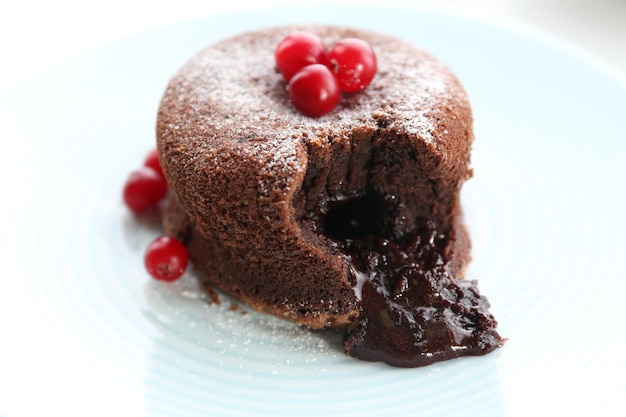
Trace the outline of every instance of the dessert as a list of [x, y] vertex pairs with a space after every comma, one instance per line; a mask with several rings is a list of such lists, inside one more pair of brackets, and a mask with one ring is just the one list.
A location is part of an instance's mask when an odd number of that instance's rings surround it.
[[337, 107], [321, 117], [307, 117], [291, 105], [286, 90], [287, 82], [275, 67], [273, 50], [288, 34], [304, 28], [278, 27], [240, 35], [210, 46], [191, 58], [171, 80], [164, 94], [158, 111], [157, 142], [161, 164], [171, 190], [162, 217], [166, 233], [184, 242], [199, 279], [207, 287], [214, 286], [262, 312], [272, 314], [315, 329], [330, 328], [345, 330], [345, 352], [358, 358], [411, 367], [460, 356], [484, 354], [503, 344], [486, 299], [479, 294], [475, 282], [461, 279], [470, 258], [470, 244], [459, 200], [460, 185], [471, 176], [470, 151], [473, 139], [471, 110], [465, 91], [450, 70], [432, 56], [400, 40], [380, 34], [340, 27], [316, 26], [305, 29], [320, 36], [328, 46], [344, 38], [359, 38], [370, 44], [378, 59], [378, 72], [366, 90], [342, 95]]

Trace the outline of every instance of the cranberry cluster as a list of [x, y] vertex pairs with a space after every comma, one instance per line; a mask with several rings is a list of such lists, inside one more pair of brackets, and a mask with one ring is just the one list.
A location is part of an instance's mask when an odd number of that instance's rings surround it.
[[[130, 173], [124, 186], [123, 193], [123, 199], [127, 207], [135, 214], [142, 214], [156, 207], [166, 197], [168, 186], [161, 166], [156, 148], [147, 154], [142, 167]], [[168, 236], [162, 236], [157, 238], [148, 245], [144, 257], [144, 264], [147, 271], [153, 278], [163, 281], [174, 281], [181, 277], [187, 268], [188, 260], [188, 252], [184, 245], [178, 240]]]
[[342, 92], [351, 93], [361, 91], [370, 84], [376, 73], [377, 65], [375, 53], [367, 42], [356, 38], [346, 38], [336, 43], [330, 51], [320, 37], [310, 32], [304, 31], [298, 31], [290, 34], [280, 42], [275, 51], [275, 59], [277, 67], [288, 82], [288, 91], [291, 102], [302, 113], [311, 117], [319, 117], [333, 110], [339, 102]]

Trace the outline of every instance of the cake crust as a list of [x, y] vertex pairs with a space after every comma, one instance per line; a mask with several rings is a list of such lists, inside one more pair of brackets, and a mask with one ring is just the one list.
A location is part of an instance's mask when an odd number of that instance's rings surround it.
[[[360, 313], [349, 276], [349, 267], [338, 249], [333, 248], [308, 213], [313, 210], [326, 212], [329, 203], [373, 192], [383, 195], [404, 196], [406, 200], [395, 215], [399, 222], [392, 233], [403, 234], [415, 227], [413, 219], [420, 216], [445, 218], [442, 228], [450, 232], [460, 211], [456, 195], [461, 183], [470, 176], [469, 155], [472, 141], [471, 112], [465, 92], [452, 72], [430, 55], [394, 38], [355, 29], [317, 26], [313, 27], [284, 27], [240, 35], [211, 46], [192, 58], [170, 81], [158, 112], [157, 136], [162, 165], [174, 196], [172, 206], [180, 205], [189, 217], [191, 232], [167, 226], [167, 233], [190, 235], [192, 260], [206, 280], [261, 310], [316, 328], [346, 326]], [[344, 37], [358, 37], [368, 41], [378, 56], [379, 72], [370, 86], [362, 93], [346, 95], [332, 113], [319, 118], [307, 118], [292, 107], [285, 92], [286, 84], [273, 64], [273, 49], [284, 36], [299, 28], [315, 32], [330, 45]], [[464, 260], [457, 262], [459, 271], [466, 265], [468, 247], [465, 241], [456, 251]], [[209, 255], [205, 260], [193, 255], [196, 245]], [[374, 176], [367, 164], [386, 164]], [[409, 194], [404, 189], [407, 182], [420, 184]], [[301, 288], [304, 276], [311, 282], [310, 288]], [[448, 200], [432, 204], [442, 195]], [[261, 274], [264, 282], [253, 282]], [[464, 231], [458, 237], [467, 242]]]

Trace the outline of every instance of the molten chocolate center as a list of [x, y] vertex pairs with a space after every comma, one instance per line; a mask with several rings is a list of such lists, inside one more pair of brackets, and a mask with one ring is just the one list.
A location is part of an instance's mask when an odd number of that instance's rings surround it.
[[344, 347], [347, 353], [363, 360], [382, 361], [395, 366], [412, 367], [428, 365], [435, 362], [465, 355], [480, 355], [492, 351], [504, 342], [495, 329], [497, 323], [488, 310], [489, 304], [486, 298], [480, 295], [474, 281], [456, 279], [444, 254], [448, 238], [438, 231], [434, 223], [424, 218], [418, 220], [419, 227], [416, 232], [395, 241], [385, 237], [385, 224], [393, 223], [387, 216], [395, 214], [397, 199], [366, 195], [331, 206], [323, 221], [323, 233], [336, 242], [350, 263], [355, 294], [361, 303], [362, 311], [357, 324], [346, 331]]

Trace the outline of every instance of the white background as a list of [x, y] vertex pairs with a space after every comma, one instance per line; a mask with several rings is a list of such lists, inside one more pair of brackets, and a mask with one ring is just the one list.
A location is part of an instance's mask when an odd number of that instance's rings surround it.
[[[291, 6], [295, 4], [314, 5], [342, 4], [363, 7], [381, 4], [381, 0], [320, 0], [299, 2], [279, 0], [231, 0], [225, 1], [203, 0], [152, 1], [142, 0], [110, 0], [99, 2], [76, 0], [30, 0], [12, 1], [2, 0], [0, 14], [0, 89], [23, 82], [36, 75], [98, 46], [157, 27], [213, 14], [236, 11], [249, 8]], [[433, 8], [490, 19], [529, 25], [554, 34], [578, 45], [604, 60], [626, 75], [626, 0], [385, 0], [386, 6], [420, 7]]]
[[[618, 97], [590, 88], [571, 93], [567, 82], [558, 83], [560, 89], [541, 91], [550, 80], [536, 79], [516, 85], [512, 107], [491, 105], [488, 94], [475, 95], [492, 106], [480, 106], [481, 142], [495, 144], [495, 148], [477, 148], [477, 190], [504, 190], [514, 184], [516, 193], [488, 193], [471, 207], [475, 242], [485, 242], [482, 269], [503, 270], [514, 259], [532, 259], [548, 268], [537, 276], [532, 265], [522, 264], [511, 281], [495, 281], [492, 288], [480, 285], [493, 301], [505, 335], [512, 338], [490, 374], [477, 365], [464, 367], [456, 381], [479, 370], [513, 415], [576, 415], [594, 407], [595, 415], [608, 415], [609, 405], [623, 410], [624, 396], [616, 397], [625, 372], [619, 331], [624, 322], [623, 293], [623, 257], [613, 256], [624, 248], [623, 195], [613, 192], [624, 188], [622, 126], [617, 116], [625, 106], [607, 106], [602, 97]], [[27, 126], [40, 135], [25, 135], [21, 125], [4, 118], [0, 107], [0, 142], [3, 152], [0, 167], [0, 219], [0, 262], [3, 272], [0, 283], [0, 417], [23, 415], [119, 415], [120, 408], [127, 414], [177, 398], [176, 383], [193, 381], [212, 388], [226, 380], [225, 391], [235, 363], [225, 366], [217, 378], [190, 372], [194, 357], [171, 370], [171, 381], [163, 377], [162, 370], [189, 353], [186, 337], [160, 337], [164, 326], [144, 329], [146, 321], [138, 302], [169, 318], [178, 307], [167, 298], [159, 304], [157, 291], [145, 292], [143, 269], [132, 281], [120, 276], [140, 255], [128, 250], [116, 215], [106, 212], [111, 202], [102, 205], [103, 189], [118, 191], [116, 181], [126, 174], [109, 161], [117, 150], [128, 147], [120, 129], [132, 137], [145, 137], [132, 146], [143, 153], [152, 138], [152, 114], [138, 122], [130, 112], [117, 110], [120, 126], [108, 125], [96, 112], [82, 111], [67, 135], [55, 109], [42, 119], [55, 125]], [[42, 73], [103, 45], [161, 26], [254, 7], [294, 5], [295, 1], [191, 0], [109, 0], [102, 2], [67, 0], [0, 0], [0, 106], [4, 89], [25, 84]], [[598, 57], [626, 80], [626, 0], [389, 0], [367, 1], [316, 0], [297, 4], [426, 7], [537, 28], [570, 42]], [[499, 258], [487, 259], [497, 242], [498, 224], [506, 225], [514, 239]], [[194, 309], [172, 325], [196, 338]], [[535, 91], [562, 108], [545, 116], [535, 107]], [[515, 333], [548, 338], [549, 352], [532, 347], [533, 337], [516, 337]], [[444, 366], [428, 371], [431, 382], [456, 370]], [[92, 239], [96, 218], [112, 240]], [[585, 86], [614, 85], [599, 76]], [[84, 158], [65, 158], [66, 147], [82, 154]], [[604, 146], [596, 146], [586, 138], [605, 136]], [[131, 151], [123, 155], [118, 166], [130, 166]], [[505, 129], [511, 135], [501, 142], [492, 139]], [[531, 285], [546, 275], [552, 286]], [[238, 342], [233, 362], [248, 346]], [[60, 109], [71, 101], [71, 95], [59, 98]], [[537, 195], [554, 205], [533, 204]], [[78, 132], [89, 132], [93, 140], [84, 142]], [[46, 141], [63, 143], [64, 147], [42, 146]], [[543, 245], [525, 245], [534, 242], [541, 232]], [[560, 301], [554, 304], [551, 297], [557, 287]], [[528, 300], [543, 308], [526, 309]], [[580, 404], [588, 407], [577, 413], [571, 411]], [[574, 338], [584, 332], [592, 341]], [[545, 152], [534, 152], [537, 140]], [[566, 280], [580, 286], [558, 286]], [[36, 101], [38, 90], [25, 97]], [[6, 114], [23, 116], [19, 108]], [[559, 314], [543, 315], [549, 307]], [[144, 236], [133, 232], [133, 242]], [[472, 264], [480, 268], [480, 255]], [[60, 167], [55, 157], [69, 165]], [[118, 277], [106, 282], [98, 277]], [[591, 221], [579, 222], [583, 214]], [[502, 66], [515, 71], [515, 64]], [[219, 369], [212, 364], [201, 369]], [[563, 97], [577, 97], [569, 103]], [[217, 354], [210, 361], [223, 360]]]

